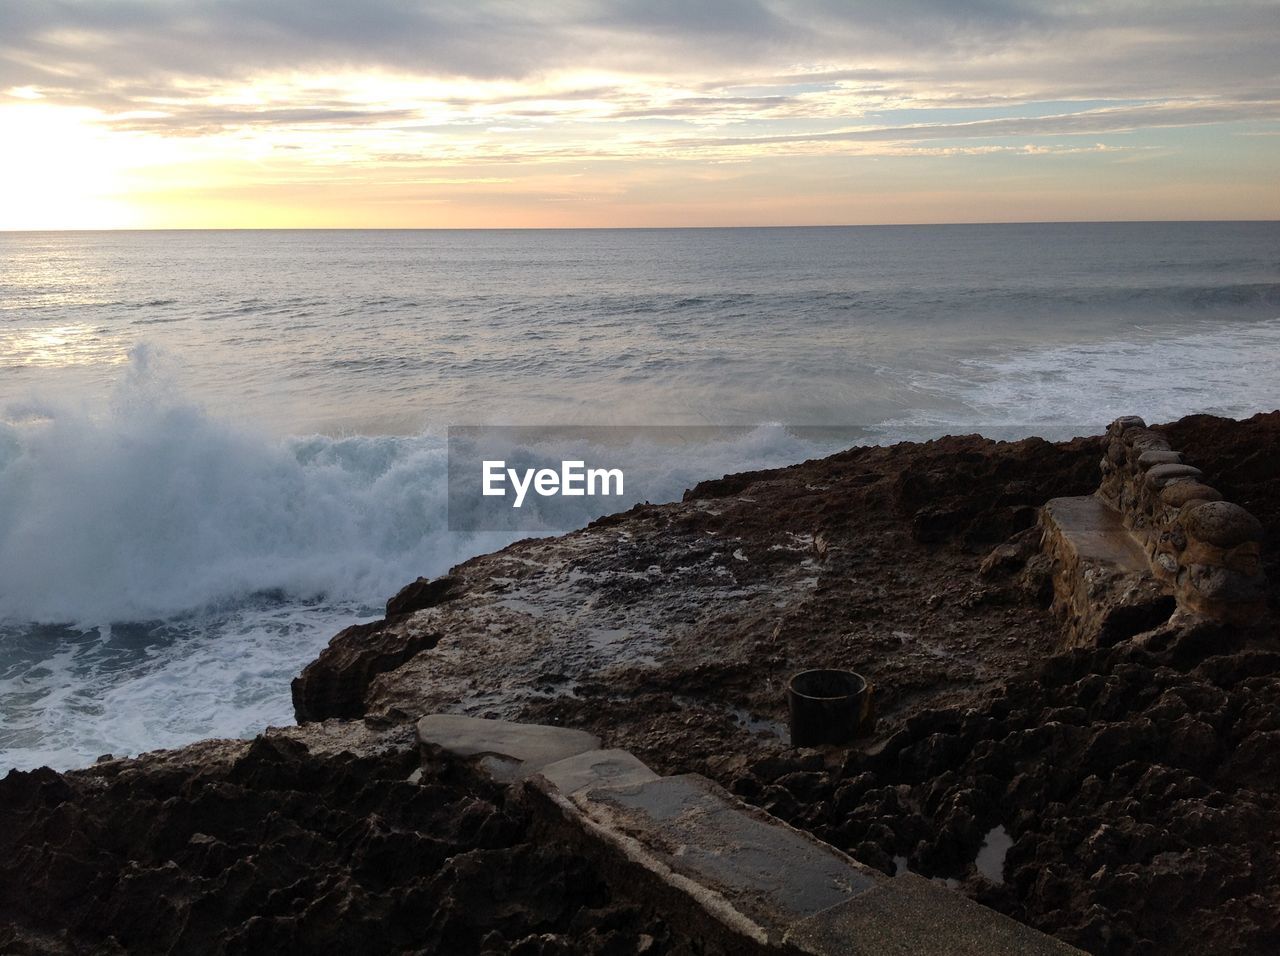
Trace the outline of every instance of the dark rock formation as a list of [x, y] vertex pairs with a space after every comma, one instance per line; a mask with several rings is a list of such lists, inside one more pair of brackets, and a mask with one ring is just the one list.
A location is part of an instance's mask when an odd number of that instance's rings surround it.
[[[982, 902], [1096, 954], [1269, 953], [1280, 951], [1280, 735], [1280, 651], [1233, 645], [1232, 631], [1202, 623], [1161, 633], [1144, 648], [1131, 644], [1059, 655], [979, 708], [919, 713], [873, 755], [852, 754], [839, 768], [812, 771], [806, 757], [722, 765], [733, 791], [881, 869], [892, 872], [895, 856], [917, 873], [963, 881], [963, 889]], [[1013, 842], [1001, 866], [1003, 882], [991, 882], [974, 865], [986, 834], [1003, 825]]]
[[387, 602], [385, 614], [388, 619], [436, 606], [458, 595], [460, 591], [460, 581], [448, 576], [435, 579], [419, 578], [405, 587]]
[[409, 726], [380, 735], [350, 731], [331, 742], [323, 731], [271, 733], [248, 742], [216, 741], [136, 760], [114, 761], [77, 773], [12, 772], [0, 782], [0, 951], [17, 954], [456, 953], [594, 954], [688, 952], [688, 945], [636, 905], [614, 899], [587, 863], [533, 837], [525, 810], [508, 803], [506, 791], [439, 767], [420, 782], [407, 779], [419, 762]]

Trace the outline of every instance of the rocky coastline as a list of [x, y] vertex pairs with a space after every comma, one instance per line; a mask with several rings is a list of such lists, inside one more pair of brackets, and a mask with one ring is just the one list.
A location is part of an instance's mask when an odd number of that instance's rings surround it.
[[[640, 506], [560, 538], [527, 540], [408, 586], [388, 603], [385, 619], [342, 631], [292, 685], [298, 726], [272, 729], [252, 741], [212, 741], [65, 773], [12, 771], [0, 783], [0, 951], [20, 953], [352, 952], [697, 953], [697, 935], [669, 924], [651, 903], [606, 884], [585, 860], [539, 838], [521, 806], [444, 762], [421, 769], [411, 727], [425, 713], [456, 713], [578, 728], [637, 755], [661, 774], [702, 773], [749, 803], [888, 874], [907, 868], [1093, 954], [1280, 951], [1280, 587], [1280, 411], [1236, 421], [1197, 415], [1127, 436], [1128, 458], [1113, 434], [1057, 443], [954, 436], [927, 443], [851, 449], [826, 459], [703, 482], [674, 504]], [[1047, 501], [1103, 491], [1120, 506], [1124, 482], [1170, 466], [1204, 490], [1193, 501], [1231, 502], [1257, 520], [1257, 535], [1221, 546], [1161, 487], [1126, 504], [1154, 565], [1174, 563], [1141, 614], [1112, 615], [1082, 641], [1079, 618], [1060, 598], [1062, 562], [1045, 555]], [[788, 674], [811, 666], [848, 667], [872, 681], [877, 723], [863, 746], [849, 750], [794, 750], [787, 746], [782, 688]], [[1240, 590], [1252, 603], [1248, 615], [1172, 614], [1179, 586], [1210, 610]], [[1235, 578], [1191, 570], [1178, 579], [1178, 560], [1190, 567], [1243, 567]], [[1004, 844], [995, 866], [978, 860], [998, 832]]]

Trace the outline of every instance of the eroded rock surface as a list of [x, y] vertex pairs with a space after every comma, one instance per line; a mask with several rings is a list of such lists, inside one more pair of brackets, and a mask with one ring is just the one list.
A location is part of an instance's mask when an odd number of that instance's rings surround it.
[[[664, 772], [700, 769], [707, 755], [786, 745], [784, 679], [805, 666], [847, 667], [866, 674], [875, 686], [882, 733], [920, 707], [971, 701], [1058, 646], [1060, 625], [1047, 614], [1040, 596], [1006, 582], [981, 580], [975, 572], [991, 546], [1035, 522], [1036, 507], [1052, 495], [1086, 493], [1096, 486], [1100, 441], [997, 443], [971, 436], [883, 448], [857, 448], [822, 461], [704, 482], [675, 504], [639, 507], [560, 538], [525, 541], [453, 569], [448, 601], [339, 637], [294, 687], [300, 719], [362, 714], [406, 719], [438, 711], [572, 725], [627, 744]], [[424, 649], [400, 662], [403, 648], [420, 640]]]

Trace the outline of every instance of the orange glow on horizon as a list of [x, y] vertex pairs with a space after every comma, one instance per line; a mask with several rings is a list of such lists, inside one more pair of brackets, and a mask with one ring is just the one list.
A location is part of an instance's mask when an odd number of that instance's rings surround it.
[[[596, 71], [525, 81], [436, 80], [384, 74], [284, 74], [199, 89], [177, 88], [122, 112], [52, 102], [34, 85], [0, 92], [0, 128], [9, 147], [0, 152], [0, 230], [155, 228], [474, 228], [777, 225], [1050, 220], [1280, 218], [1268, 149], [1280, 140], [1265, 129], [1233, 134], [1239, 161], [1214, 167], [1194, 152], [1210, 148], [1164, 123], [1162, 111], [1182, 110], [1191, 129], [1218, 121], [1210, 100], [1151, 105], [1152, 132], [1137, 134], [1107, 106], [1061, 106], [1019, 132], [1019, 115], [929, 124], [910, 118], [908, 106], [935, 110], [959, 94], [931, 89], [891, 97], [843, 80], [814, 89], [793, 77], [797, 93], [710, 96], [692, 82], [629, 77]], [[1100, 125], [1080, 133], [1081, 117]]]

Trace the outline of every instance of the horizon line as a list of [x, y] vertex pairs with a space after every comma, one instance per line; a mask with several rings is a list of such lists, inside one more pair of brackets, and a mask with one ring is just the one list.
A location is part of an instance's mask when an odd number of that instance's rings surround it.
[[1280, 223], [1280, 218], [1197, 218], [1193, 219], [1153, 219], [1009, 220], [919, 221], [892, 223], [743, 224], [729, 225], [561, 226], [305, 226], [133, 227], [17, 229], [0, 228], [0, 234], [19, 235], [78, 233], [205, 232], [488, 232], [672, 231], [700, 231], [746, 229], [825, 229], [969, 226], [1162, 224], [1196, 223], [1201, 224], [1252, 223]]

